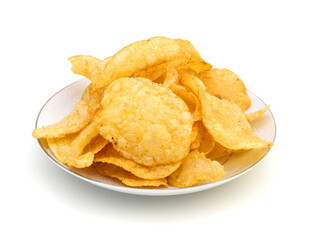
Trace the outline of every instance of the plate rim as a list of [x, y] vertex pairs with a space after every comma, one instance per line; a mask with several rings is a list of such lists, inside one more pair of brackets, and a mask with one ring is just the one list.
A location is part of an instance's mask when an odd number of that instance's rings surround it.
[[[93, 180], [81, 175], [66, 168], [65, 166], [55, 159], [46, 151], [41, 142], [40, 139], [37, 139], [38, 144], [48, 158], [55, 164], [62, 169], [74, 176], [80, 179], [97, 186], [113, 191], [131, 194], [137, 195], [150, 196], [165, 196], [180, 195], [198, 192], [210, 189], [221, 185], [231, 181], [241, 176], [250, 171], [263, 161], [271, 149], [270, 147], [265, 154], [258, 161], [248, 168], [237, 174], [226, 179], [220, 180], [216, 182], [184, 188], [166, 189], [153, 189], [137, 188], [133, 188], [125, 186], [117, 186]], [[88, 80], [90, 84], [90, 80], [86, 78], [82, 78], [62, 88], [55, 93], [44, 103], [39, 112], [36, 119], [35, 124], [35, 128], [37, 128], [39, 119], [42, 112], [45, 107], [49, 102], [52, 99], [59, 93], [77, 83]], [[268, 109], [274, 124], [274, 137], [271, 143], [275, 143], [277, 132], [277, 127], [275, 119], [272, 110]], [[264, 101], [255, 94], [247, 89], [246, 91], [250, 93], [260, 100], [266, 107], [267, 105]]]

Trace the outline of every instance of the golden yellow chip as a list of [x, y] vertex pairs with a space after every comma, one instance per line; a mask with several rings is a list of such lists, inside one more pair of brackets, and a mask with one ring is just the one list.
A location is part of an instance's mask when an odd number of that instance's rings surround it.
[[84, 90], [82, 97], [80, 98], [87, 103], [89, 113], [92, 118], [93, 118], [100, 108], [101, 106], [101, 102], [104, 91], [104, 88], [99, 89], [95, 89], [92, 83]]
[[68, 59], [71, 63], [72, 64], [72, 68], [71, 69], [73, 73], [81, 75], [87, 77], [88, 79], [90, 78], [90, 74], [96, 66], [98, 64], [102, 61], [101, 60], [97, 58], [93, 57], [89, 55], [75, 55], [77, 56], [73, 56]]
[[212, 137], [208, 132], [204, 126], [202, 122], [199, 121], [194, 123], [193, 128], [194, 130], [196, 127], [197, 131], [197, 137], [193, 143], [191, 145], [191, 149], [198, 149], [199, 152], [203, 152], [205, 154], [209, 154], [207, 153], [211, 152], [215, 145], [215, 142]]
[[108, 62], [104, 68], [101, 68], [97, 65], [91, 74], [90, 79], [95, 84], [97, 88], [108, 86], [114, 80], [124, 77], [131, 77], [135, 73], [159, 64], [175, 60], [180, 60], [179, 64], [187, 62], [192, 58], [202, 60], [195, 48], [194, 48], [190, 42], [179, 41], [163, 37], [155, 37], [148, 40], [144, 40], [133, 43], [125, 47], [115, 54]]
[[246, 116], [247, 121], [251, 121], [256, 119], [262, 116], [270, 107], [268, 106], [266, 107], [265, 107], [255, 112], [249, 113], [245, 113], [245, 118]]
[[222, 100], [207, 93], [205, 86], [201, 80], [194, 76], [190, 75], [183, 75], [181, 81], [186, 86], [190, 88], [200, 99], [202, 106], [202, 115], [203, 123], [216, 142], [229, 149], [238, 150], [242, 149], [243, 150], [266, 148], [272, 146], [272, 143], [261, 139], [255, 135], [242, 110], [236, 105], [226, 100]]
[[89, 153], [95, 154], [102, 150], [107, 144], [108, 142], [100, 135], [95, 136], [97, 137], [92, 138], [90, 142], [87, 144], [83, 150], [83, 154]]
[[119, 180], [124, 184], [131, 187], [167, 187], [167, 181], [165, 178], [161, 179], [151, 179], [153, 180], [139, 178], [135, 176], [129, 172], [123, 169], [112, 164], [105, 163], [101, 163], [96, 166], [97, 171], [98, 171], [101, 175], [110, 177], [115, 178]]
[[197, 97], [192, 92], [188, 92], [184, 87], [176, 84], [171, 84], [169, 87], [173, 92], [175, 94], [183, 100], [187, 105], [192, 115], [194, 121], [198, 121], [201, 120], [200, 107], [200, 103]]
[[246, 94], [246, 89], [245, 85], [238, 75], [227, 69], [210, 69], [212, 70], [201, 72], [198, 77], [202, 80], [206, 87], [207, 92], [221, 99], [225, 99], [231, 102], [237, 104], [244, 112], [251, 104], [251, 100], [247, 93]]
[[205, 156], [208, 158], [212, 160], [215, 160], [224, 156], [231, 154], [233, 151], [224, 147], [218, 143], [215, 143], [214, 147], [211, 152], [210, 152]]
[[208, 71], [212, 69], [212, 65], [208, 63], [199, 61], [193, 61], [188, 63], [188, 67], [192, 70], [197, 74], [199, 74], [199, 73]]
[[167, 70], [164, 82], [163, 81], [163, 86], [165, 87], [169, 87], [173, 84], [177, 84], [178, 82], [178, 74], [177, 70], [173, 67], [168, 65]]
[[183, 39], [175, 39], [175, 40], [180, 46], [183, 52], [184, 52], [188, 55], [190, 55], [190, 62], [205, 62], [202, 58], [199, 53], [195, 48], [191, 42], [187, 40]]
[[51, 139], [47, 139], [48, 144], [53, 153], [59, 162], [60, 162], [69, 166], [70, 167], [82, 168], [90, 166], [93, 162], [94, 154], [93, 154], [89, 152], [85, 154], [81, 155], [81, 154], [78, 155], [73, 152], [71, 147], [72, 141], [76, 138], [78, 134], [72, 134], [66, 136], [62, 138]]
[[133, 74], [132, 77], [137, 77], [146, 78], [151, 80], [157, 83], [161, 83], [161, 85], [164, 81], [164, 77], [166, 74], [168, 67], [172, 67], [173, 66], [169, 64], [171, 63], [161, 63], [163, 64], [156, 65], [152, 67], [144, 69], [140, 71]]
[[171, 163], [171, 164], [158, 165], [151, 167], [144, 166], [137, 163], [132, 160], [127, 159], [121, 156], [112, 146], [113, 145], [108, 145], [101, 151], [97, 154], [95, 156], [94, 162], [100, 162], [112, 164], [122, 168], [127, 171], [138, 177], [145, 179], [159, 179], [164, 178], [168, 176], [173, 172], [180, 166], [182, 162]]
[[195, 185], [202, 182], [209, 181], [217, 181], [221, 179], [225, 174], [224, 167], [220, 163], [216, 161], [212, 161], [206, 158], [204, 153], [199, 153], [196, 149], [188, 154], [181, 166], [173, 173], [168, 177], [168, 183], [169, 185], [181, 188], [188, 187]]
[[[94, 154], [103, 148], [108, 142], [104, 139], [96, 140], [99, 133], [97, 121], [93, 121], [87, 126], [78, 133], [68, 135], [62, 138], [57, 138], [47, 139], [48, 144], [50, 148], [56, 157], [60, 162], [69, 166], [70, 167], [82, 168], [90, 166], [93, 162]], [[91, 142], [95, 144], [88, 147], [87, 145]]]
[[198, 135], [199, 128], [197, 123], [196, 125], [196, 121], [193, 125], [191, 135], [191, 142], [190, 149], [193, 150], [199, 148], [200, 144], [199, 133]]
[[60, 121], [56, 123], [49, 125], [48, 126], [36, 129], [33, 131], [32, 136], [36, 138], [60, 138], [65, 136], [79, 131], [83, 128], [90, 122], [91, 118], [91, 117], [88, 111], [88, 107], [86, 103], [85, 102], [81, 100], [75, 106], [72, 112]]
[[101, 125], [100, 134], [106, 139], [113, 144], [114, 148], [118, 151], [125, 157], [143, 165], [152, 166], [162, 164], [167, 164], [181, 161], [188, 153], [190, 149], [190, 137], [192, 129], [193, 121], [192, 117], [186, 104], [169, 89], [143, 78], [123, 78], [115, 81], [105, 90], [102, 102], [102, 112], [99, 117]]

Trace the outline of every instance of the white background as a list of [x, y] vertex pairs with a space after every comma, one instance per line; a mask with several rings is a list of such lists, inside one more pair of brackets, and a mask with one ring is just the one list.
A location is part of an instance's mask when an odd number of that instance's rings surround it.
[[[308, 239], [308, 174], [309, 170], [308, 143], [308, 125], [309, 39], [308, 34], [309, 16], [306, 1], [208, 1], [132, 1], [125, 1], [15, 1], [1, 1], [0, 5], [1, 117], [1, 186], [0, 239], [166, 239], [277, 239], [281, 238], [298, 239]], [[71, 72], [68, 57], [79, 54], [89, 54], [102, 59], [111, 55], [129, 43], [159, 35], [187, 39], [193, 43], [205, 60], [217, 67], [225, 67], [237, 73], [243, 80], [248, 88], [269, 104], [277, 122], [277, 136], [275, 145], [263, 162], [246, 175], [217, 188], [194, 194], [170, 197], [148, 197], [129, 195], [105, 190], [82, 181], [70, 175], [59, 168], [47, 158], [31, 135], [38, 112], [47, 99], [58, 90], [81, 78]]]

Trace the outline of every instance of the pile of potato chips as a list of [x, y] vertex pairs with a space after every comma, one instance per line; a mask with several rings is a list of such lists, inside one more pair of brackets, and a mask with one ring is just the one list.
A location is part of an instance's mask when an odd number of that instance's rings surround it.
[[87, 77], [91, 82], [71, 113], [59, 122], [34, 130], [33, 137], [46, 139], [50, 148], [59, 162], [77, 168], [95, 167], [101, 175], [114, 178], [131, 187], [165, 187], [169, 185], [184, 188], [203, 182], [220, 180], [225, 174], [224, 167], [216, 160], [234, 152], [272, 147], [272, 143], [261, 139], [254, 134], [248, 122], [261, 116], [269, 107], [262, 109], [254, 113], [245, 114], [244, 111], [250, 106], [251, 102], [243, 82], [236, 74], [226, 69], [214, 69], [211, 64], [205, 62], [191, 43], [185, 40], [162, 37], [155, 37], [148, 40], [135, 42], [123, 48], [113, 56], [103, 60], [87, 55], [80, 55], [69, 58], [74, 73]]

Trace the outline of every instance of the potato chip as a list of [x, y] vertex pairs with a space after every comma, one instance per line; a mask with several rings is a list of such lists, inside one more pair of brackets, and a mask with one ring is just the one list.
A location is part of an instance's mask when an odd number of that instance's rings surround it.
[[102, 150], [107, 144], [108, 142], [100, 135], [95, 136], [97, 137], [92, 138], [90, 142], [87, 144], [83, 150], [83, 154], [85, 154], [91, 152], [93, 154], [95, 154]]
[[198, 77], [202, 80], [206, 87], [207, 92], [221, 99], [225, 99], [231, 102], [237, 104], [244, 112], [251, 104], [251, 100], [246, 91], [246, 88], [243, 82], [238, 75], [227, 69], [212, 69], [208, 71], [201, 72]]
[[132, 77], [137, 77], [146, 78], [151, 80], [157, 83], [159, 83], [163, 84], [167, 70], [169, 66], [171, 67], [170, 63], [161, 63], [163, 64], [156, 65], [152, 67], [139, 71], [133, 74]]
[[168, 184], [180, 188], [189, 187], [205, 181], [217, 181], [221, 179], [225, 174], [224, 168], [220, 163], [216, 161], [212, 161], [206, 158], [204, 153], [199, 153], [197, 149], [188, 154], [181, 166], [173, 173], [168, 177]]
[[79, 101], [75, 106], [72, 112], [70, 113], [60, 121], [56, 123], [49, 125], [48, 126], [36, 129], [33, 131], [32, 136], [36, 138], [60, 138], [65, 136], [79, 131], [83, 128], [90, 122], [91, 118], [91, 117], [88, 111], [88, 107], [86, 103], [83, 101]]
[[173, 84], [177, 84], [178, 82], [178, 74], [177, 70], [173, 67], [172, 66], [168, 66], [167, 69], [166, 75], [163, 84], [164, 87], [168, 87], [172, 85]]
[[92, 83], [84, 90], [81, 99], [87, 103], [89, 113], [92, 118], [93, 118], [96, 113], [97, 113], [101, 106], [101, 102], [103, 94], [105, 89], [103, 88], [99, 89], [95, 89]]
[[[99, 133], [97, 121], [93, 121], [87, 126], [78, 133], [68, 135], [62, 138], [57, 138], [47, 139], [48, 144], [50, 148], [56, 157], [60, 162], [69, 166], [70, 167], [82, 168], [90, 166], [93, 162], [94, 154], [102, 149], [108, 142], [103, 138], [99, 140], [96, 139]], [[86, 146], [93, 141], [99, 141], [94, 145]]]
[[113, 145], [109, 145], [97, 154], [95, 156], [94, 162], [102, 162], [112, 164], [122, 168], [127, 171], [138, 177], [145, 179], [159, 179], [164, 178], [168, 176], [173, 172], [181, 165], [181, 161], [175, 163], [160, 165], [149, 167], [142, 165], [138, 164], [132, 160], [127, 159], [121, 156], [112, 146]]
[[149, 79], [156, 83], [159, 83], [166, 87], [168, 87], [173, 83], [178, 83], [178, 73], [176, 69], [174, 68], [172, 63], [169, 62], [167, 63], [160, 64], [150, 68], [148, 68], [139, 72], [133, 74], [133, 77], [140, 77]]
[[202, 72], [209, 71], [211, 68], [212, 70], [212, 65], [203, 61], [190, 61], [188, 62], [176, 67], [177, 72], [178, 70], [179, 75], [190, 74], [190, 75], [199, 76], [197, 75]]
[[73, 56], [68, 59], [71, 63], [72, 64], [72, 68], [71, 69], [73, 73], [81, 75], [87, 77], [88, 79], [90, 78], [90, 74], [96, 66], [98, 64], [102, 61], [101, 60], [97, 58], [93, 57], [89, 55], [75, 55], [77, 56]]
[[161, 179], [151, 179], [153, 180], [139, 178], [135, 176], [129, 172], [123, 169], [112, 164], [105, 163], [101, 163], [96, 166], [97, 171], [98, 171], [101, 175], [110, 177], [115, 178], [119, 180], [124, 184], [131, 187], [167, 187], [167, 181], [165, 178]]
[[156, 37], [146, 40], [135, 42], [125, 47], [115, 54], [102, 69], [98, 64], [91, 73], [90, 80], [99, 88], [107, 86], [114, 80], [124, 77], [130, 77], [135, 73], [159, 64], [175, 60], [180, 60], [180, 63], [184, 63], [193, 58], [202, 61], [202, 59], [190, 42], [179, 41], [163, 37]]
[[195, 48], [190, 41], [182, 39], [175, 39], [175, 41], [179, 44], [180, 44], [181, 49], [187, 53], [189, 53], [190, 57], [190, 61], [193, 62], [204, 62], [204, 61], [197, 50]]
[[266, 107], [265, 107], [255, 112], [249, 113], [245, 113], [245, 118], [246, 116], [247, 121], [251, 121], [256, 119], [262, 116], [270, 107], [268, 106]]
[[213, 148], [206, 156], [208, 158], [212, 160], [216, 160], [217, 159], [228, 155], [232, 153], [233, 151], [224, 147], [218, 143], [215, 143], [215, 144]]
[[187, 105], [192, 115], [194, 121], [198, 121], [201, 120], [200, 107], [200, 103], [198, 99], [192, 92], [188, 92], [184, 87], [176, 84], [171, 84], [169, 87], [173, 92], [175, 94], [183, 100]]
[[87, 153], [83, 155], [78, 155], [73, 152], [72, 151], [71, 145], [72, 141], [76, 138], [77, 134], [72, 134], [66, 136], [62, 138], [47, 139], [48, 144], [58, 161], [69, 166], [70, 167], [82, 168], [90, 166], [93, 162], [94, 155], [90, 152]]
[[212, 137], [208, 132], [204, 126], [202, 122], [198, 121], [199, 122], [195, 122], [193, 126], [193, 130], [195, 127], [197, 130], [197, 137], [193, 143], [191, 145], [191, 149], [198, 149], [199, 152], [203, 152], [204, 154], [208, 154], [214, 148], [215, 144], [215, 142]]
[[200, 74], [199, 73], [208, 71], [212, 69], [212, 65], [209, 63], [198, 61], [192, 61], [188, 63], [188, 68], [189, 68], [195, 72], [196, 74]]
[[261, 139], [255, 135], [243, 112], [237, 105], [226, 100], [222, 100], [207, 93], [205, 86], [201, 80], [194, 76], [190, 75], [183, 75], [181, 81], [186, 86], [190, 88], [200, 99], [202, 106], [202, 115], [203, 123], [216, 142], [229, 149], [240, 150], [247, 150], [255, 148], [265, 148], [269, 147], [273, 144]]
[[191, 143], [190, 148], [191, 150], [196, 149], [200, 146], [200, 141], [198, 132], [199, 130], [198, 124], [197, 126], [196, 121], [193, 125], [191, 135]]
[[71, 144], [72, 151], [76, 154], [79, 155], [83, 153], [85, 146], [91, 142], [99, 133], [99, 125], [97, 121], [95, 120], [94, 120], [80, 132], [79, 133], [76, 138], [74, 138]]
[[123, 78], [115, 81], [105, 90], [102, 102], [102, 113], [100, 117], [101, 128], [100, 133], [103, 137], [113, 144], [114, 148], [118, 151], [125, 157], [143, 165], [152, 166], [162, 164], [167, 164], [181, 161], [188, 153], [190, 149], [190, 137], [192, 129], [193, 121], [192, 117], [186, 104], [169, 89], [152, 82], [150, 80], [141, 78]]

